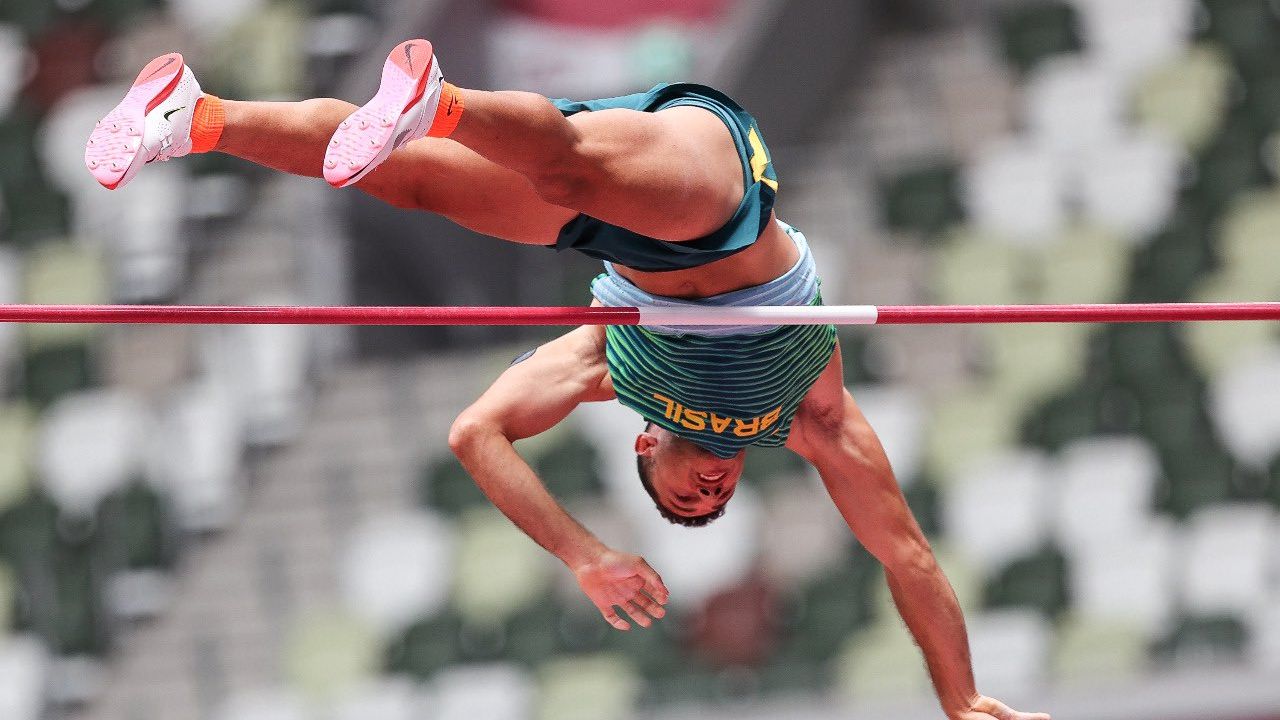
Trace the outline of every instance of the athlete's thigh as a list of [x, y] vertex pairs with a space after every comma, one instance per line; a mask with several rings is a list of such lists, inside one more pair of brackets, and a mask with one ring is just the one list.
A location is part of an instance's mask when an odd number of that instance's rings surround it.
[[670, 241], [692, 240], [707, 235], [724, 225], [735, 214], [744, 193], [744, 170], [731, 132], [721, 119], [708, 110], [690, 106], [681, 106], [654, 113], [617, 109], [578, 113], [569, 118], [580, 133], [578, 177], [572, 190], [573, 206], [586, 214], [647, 236]]
[[490, 161], [462, 145], [448, 139], [422, 138], [394, 151], [383, 164], [357, 183], [357, 187], [400, 207], [424, 210], [442, 215], [465, 227], [493, 237], [524, 244], [549, 245], [556, 241], [559, 231], [578, 212], [551, 204], [540, 195], [525, 176]]

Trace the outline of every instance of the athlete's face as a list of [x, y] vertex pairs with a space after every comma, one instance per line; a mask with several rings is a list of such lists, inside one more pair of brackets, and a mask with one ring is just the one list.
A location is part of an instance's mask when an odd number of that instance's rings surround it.
[[733, 495], [744, 467], [745, 453], [741, 451], [733, 458], [723, 459], [697, 445], [651, 423], [636, 439], [635, 450], [638, 455], [648, 458], [650, 465], [649, 477], [660, 504], [674, 514], [684, 517], [697, 517], [720, 510]]

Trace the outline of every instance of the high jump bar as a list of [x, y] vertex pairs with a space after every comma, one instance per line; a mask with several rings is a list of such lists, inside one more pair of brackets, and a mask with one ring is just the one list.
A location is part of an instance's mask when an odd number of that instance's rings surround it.
[[842, 325], [1004, 324], [1015, 323], [1134, 323], [1212, 321], [1280, 321], [1280, 302], [1248, 302], [1240, 303], [1156, 303], [1134, 304], [880, 306], [868, 305], [719, 307], [715, 306], [637, 307], [367, 306], [187, 306], [136, 305], [0, 305], [0, 323], [227, 325], [275, 324], [286, 325], [439, 326], [569, 326], [592, 325], [687, 326], [748, 326], [833, 324]]

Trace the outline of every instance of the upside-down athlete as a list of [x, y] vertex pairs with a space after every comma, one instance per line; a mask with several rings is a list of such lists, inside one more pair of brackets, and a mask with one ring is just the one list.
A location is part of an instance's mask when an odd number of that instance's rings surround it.
[[[122, 102], [96, 125], [86, 148], [87, 169], [108, 189], [127, 183], [145, 163], [216, 150], [290, 173], [322, 177], [336, 187], [353, 185], [391, 204], [438, 213], [465, 227], [509, 241], [579, 251], [605, 262], [605, 272], [591, 284], [596, 305], [811, 305], [821, 303], [815, 265], [804, 236], [776, 218], [773, 208], [779, 181], [754, 118], [728, 97], [706, 86], [670, 83], [636, 95], [582, 102], [551, 100], [533, 93], [466, 90], [445, 82], [429, 41], [411, 39], [389, 53], [377, 95], [361, 108], [332, 98], [292, 102], [235, 102], [204, 94], [179, 53], [164, 55], [145, 66]], [[616, 399], [641, 414], [647, 425], [634, 441], [641, 481], [664, 517], [682, 525], [701, 526], [722, 514], [742, 474], [747, 446], [786, 446], [813, 465], [857, 539], [883, 564], [895, 604], [923, 653], [945, 714], [959, 720], [1048, 720], [1048, 715], [1017, 712], [975, 690], [964, 620], [956, 598], [905, 501], [878, 440], [843, 384], [840, 351], [833, 326], [701, 327], [582, 327], [544, 345], [505, 371], [453, 424], [449, 445], [492, 502], [534, 540], [564, 562], [607, 621], [621, 631], [662, 617], [669, 594], [660, 577], [643, 558], [608, 548], [561, 508], [512, 445], [556, 425], [580, 403]]]

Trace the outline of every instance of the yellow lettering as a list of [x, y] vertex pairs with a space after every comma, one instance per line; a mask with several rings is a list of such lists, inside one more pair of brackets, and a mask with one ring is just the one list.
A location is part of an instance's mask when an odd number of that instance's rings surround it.
[[761, 139], [753, 126], [749, 132], [748, 139], [750, 146], [750, 161], [754, 181], [763, 183], [770, 187], [776, 192], [779, 186], [778, 181], [765, 177], [765, 172], [769, 165], [770, 161]]
[[673, 416], [674, 408], [676, 404], [674, 400], [658, 393], [654, 393], [653, 398], [666, 405], [664, 416], [670, 420]]
[[739, 419], [735, 421], [734, 434], [739, 437], [750, 437], [759, 433], [760, 429], [761, 418], [757, 417], [750, 420], [749, 422]]
[[682, 404], [676, 403], [674, 414], [670, 417], [673, 421], [678, 423], [681, 422], [681, 418], [686, 408]]
[[770, 412], [761, 419], [761, 425], [760, 430], [763, 431], [774, 425], [779, 420], [781, 411], [781, 405]]
[[706, 429], [706, 411], [692, 410], [686, 408], [683, 419], [680, 421], [683, 427], [695, 431], [700, 431]]
[[729, 426], [733, 418], [726, 417], [722, 417], [714, 413], [710, 413], [711, 425], [714, 432], [719, 434], [724, 432]]

